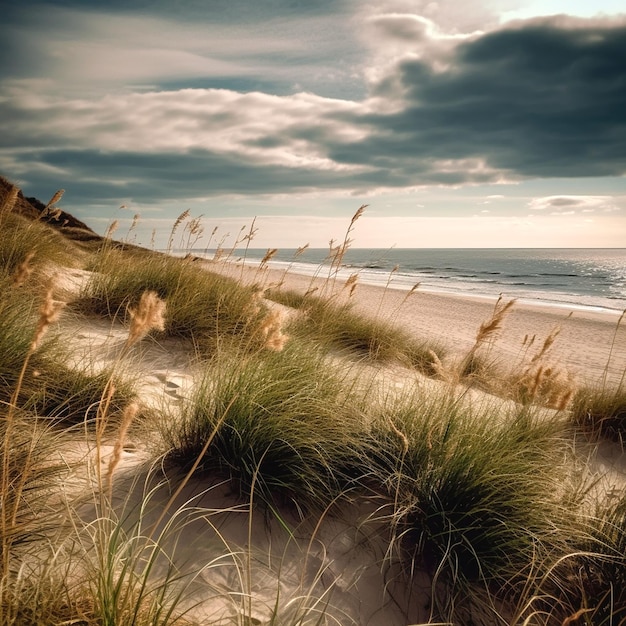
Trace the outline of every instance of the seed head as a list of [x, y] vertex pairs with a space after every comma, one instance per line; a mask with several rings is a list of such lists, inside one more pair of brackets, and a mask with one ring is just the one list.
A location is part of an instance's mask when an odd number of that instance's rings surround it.
[[160, 299], [157, 293], [153, 291], [144, 291], [136, 309], [129, 309], [129, 313], [131, 318], [131, 325], [128, 338], [126, 343], [128, 347], [133, 345], [142, 339], [152, 330], [165, 331], [165, 316], [166, 302]]
[[277, 254], [278, 250], [277, 248], [270, 248], [272, 249], [268, 249], [261, 261], [260, 263], [260, 267], [263, 267]]
[[44, 299], [40, 307], [39, 314], [39, 318], [31, 348], [34, 351], [40, 344], [41, 340], [47, 331], [50, 325], [59, 319], [61, 311], [65, 307], [65, 303], [53, 300], [53, 288], [51, 284], [47, 291]]
[[28, 278], [32, 272], [32, 267], [30, 263], [36, 253], [30, 251], [22, 262], [18, 267], [13, 278], [13, 285], [16, 287], [20, 287]]
[[53, 196], [47, 204], [45, 209], [48, 209], [56, 204], [63, 196], [65, 192], [65, 190], [63, 189], [59, 189]]
[[110, 238], [118, 228], [119, 226], [119, 222], [118, 220], [114, 220], [110, 225], [107, 230], [105, 234], [105, 238]]
[[3, 215], [4, 213], [8, 213], [13, 210], [13, 209], [18, 197], [19, 191], [18, 187], [13, 184], [6, 194], [0, 206], [0, 215]]

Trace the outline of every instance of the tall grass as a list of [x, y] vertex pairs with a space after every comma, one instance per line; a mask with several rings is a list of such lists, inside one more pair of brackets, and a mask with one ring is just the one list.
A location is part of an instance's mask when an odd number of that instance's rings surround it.
[[[394, 597], [407, 623], [617, 624], [626, 620], [624, 497], [591, 513], [581, 509], [564, 411], [549, 416], [533, 408], [532, 402], [550, 403], [557, 385], [545, 359], [555, 335], [551, 335], [510, 382], [507, 396], [522, 402], [479, 401], [456, 384], [496, 375], [481, 364], [511, 305], [496, 305], [492, 318], [483, 324], [452, 385], [443, 385], [440, 393], [405, 382], [402, 393], [366, 378], [354, 356], [412, 366], [431, 374], [443, 368], [438, 354], [385, 321], [358, 316], [349, 304], [354, 278], [341, 293], [336, 288], [338, 271], [363, 207], [353, 216], [342, 243], [335, 247], [322, 297], [274, 289], [269, 296], [299, 310], [285, 333], [279, 312], [266, 306], [260, 291], [207, 271], [191, 258], [177, 259], [113, 242], [110, 232], [89, 263], [94, 273], [77, 306], [88, 314], [105, 315], [126, 322], [129, 334], [112, 369], [98, 375], [65, 366], [64, 351], [54, 332], [58, 309], [51, 292], [41, 290], [48, 265], [65, 262], [68, 245], [41, 222], [28, 223], [11, 214], [11, 194], [0, 205], [0, 221], [8, 234], [0, 243], [0, 548], [0, 624], [170, 625], [212, 621], [246, 626], [262, 622], [287, 625], [356, 623], [359, 612], [340, 605], [348, 586], [359, 590], [359, 573], [350, 578], [335, 569], [333, 539], [339, 511], [367, 501], [369, 513], [337, 539], [372, 551], [381, 579], [381, 598], [395, 585], [404, 584], [407, 598]], [[163, 408], [155, 421], [142, 424], [161, 455], [132, 472], [121, 463], [131, 427], [143, 411], [124, 375], [123, 361], [150, 332], [188, 339], [204, 354], [196, 384], [189, 397]], [[570, 419], [595, 433], [622, 440], [624, 397], [603, 388], [577, 394]], [[180, 564], [181, 548], [198, 529], [213, 542], [205, 563]], [[193, 612], [199, 594], [208, 594], [226, 609], [217, 616]], [[412, 611], [419, 581], [429, 581], [429, 607]], [[269, 546], [265, 555], [253, 543], [258, 516], [267, 529]], [[198, 220], [190, 220], [182, 235], [191, 246], [203, 235]], [[226, 529], [235, 515], [244, 520], [238, 541], [232, 541]], [[68, 483], [85, 485], [78, 507], [72, 499]], [[65, 459], [68, 446], [85, 451], [78, 464]], [[182, 214], [171, 231], [170, 248], [180, 226], [190, 216]], [[285, 551], [277, 560], [274, 542]], [[217, 493], [228, 486], [230, 500]]]
[[591, 539], [586, 544], [587, 552], [581, 552], [575, 562], [578, 567], [579, 596], [573, 601], [573, 608], [585, 610], [585, 619], [600, 626], [625, 623], [626, 617], [626, 498], [622, 496], [616, 503], [601, 506], [598, 516], [591, 521], [595, 522], [591, 528]]
[[516, 589], [530, 572], [532, 565], [555, 550], [561, 554], [567, 549], [565, 539], [555, 530], [566, 528], [568, 517], [562, 485], [568, 448], [557, 423], [538, 420], [527, 409], [517, 409], [509, 416], [492, 406], [481, 410], [452, 395], [433, 395], [426, 397], [413, 396], [391, 404], [381, 415], [373, 430], [371, 475], [377, 476], [379, 485], [394, 503], [390, 521], [394, 530], [393, 547], [403, 560], [410, 559], [412, 569], [426, 568], [434, 578], [433, 618], [456, 622], [474, 611], [488, 611], [494, 620], [500, 598], [497, 590], [507, 588], [508, 600], [516, 600]]
[[2, 219], [2, 236], [0, 240], [0, 267], [4, 268], [7, 273], [13, 275], [26, 258], [30, 258], [29, 263], [36, 274], [41, 276], [42, 271], [49, 270], [59, 265], [74, 267], [79, 264], [85, 258], [81, 250], [72, 242], [46, 224], [30, 220], [19, 215], [9, 214]]
[[[0, 353], [3, 357], [0, 361], [0, 401], [18, 406], [39, 416], [70, 423], [80, 423], [95, 416], [96, 407], [104, 389], [114, 372], [108, 371], [94, 373], [65, 365], [68, 355], [53, 333], [33, 346], [40, 322], [39, 311], [41, 297], [14, 287], [11, 279], [5, 277], [4, 281], [0, 280]], [[116, 391], [114, 395], [113, 408], [118, 411], [134, 396], [133, 385], [116, 377]]]
[[281, 353], [219, 354], [209, 363], [193, 397], [183, 405], [181, 418], [167, 417], [162, 424], [169, 463], [187, 470], [198, 457], [208, 437], [213, 435], [213, 440], [197, 468], [199, 473], [227, 476], [244, 499], [249, 497], [253, 487], [256, 499], [272, 507], [287, 503], [303, 509], [325, 506], [345, 485], [338, 470], [358, 441], [359, 414], [340, 376], [321, 355], [311, 348], [307, 350], [298, 342], [293, 342]]
[[193, 340], [202, 350], [213, 352], [221, 338], [243, 335], [252, 338], [264, 316], [255, 288], [240, 286], [236, 281], [199, 268], [194, 260], [174, 258], [156, 253], [146, 255], [135, 252], [111, 249], [106, 251], [92, 268], [95, 273], [83, 293], [78, 305], [84, 312], [101, 314], [124, 320], [128, 309], [136, 307], [143, 292], [150, 291], [155, 292], [159, 298], [167, 302], [167, 313], [164, 329], [165, 335]]
[[421, 343], [411, 335], [396, 326], [381, 319], [373, 318], [354, 312], [350, 302], [340, 302], [332, 298], [303, 294], [286, 290], [271, 290], [268, 295], [270, 299], [299, 310], [303, 313], [289, 326], [289, 331], [296, 335], [311, 340], [320, 341], [327, 347], [382, 362], [398, 362], [428, 374], [434, 373], [434, 354], [443, 358], [444, 351], [438, 344], [425, 340]]
[[626, 388], [620, 387], [614, 389], [585, 387], [581, 389], [575, 394], [571, 410], [571, 419], [573, 424], [583, 432], [587, 433], [591, 439], [605, 438], [622, 443], [626, 438]]

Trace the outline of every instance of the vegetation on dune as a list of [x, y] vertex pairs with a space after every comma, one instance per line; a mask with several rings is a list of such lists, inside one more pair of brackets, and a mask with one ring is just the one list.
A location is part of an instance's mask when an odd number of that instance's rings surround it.
[[179, 421], [169, 416], [161, 423], [169, 462], [187, 470], [194, 465], [197, 472], [226, 476], [233, 481], [242, 497], [248, 498], [253, 491], [256, 499], [276, 508], [279, 504], [291, 502], [302, 509], [313, 507], [324, 508], [345, 486], [341, 467], [355, 452], [362, 420], [354, 399], [339, 375], [325, 358], [314, 349], [298, 342], [291, 342], [283, 352], [245, 354], [239, 353], [218, 354], [207, 366], [193, 397], [183, 405]]
[[606, 625], [625, 622], [626, 613], [626, 498], [622, 496], [616, 503], [602, 506], [597, 519], [591, 519], [590, 538], [586, 546], [587, 550], [576, 557], [575, 562], [578, 578], [577, 594], [569, 601], [574, 607], [582, 607], [586, 612], [586, 618], [592, 623]]
[[191, 340], [204, 352], [211, 352], [216, 349], [219, 338], [245, 335], [253, 344], [268, 313], [261, 304], [258, 289], [251, 287], [244, 287], [231, 279], [198, 267], [192, 259], [182, 259], [154, 253], [143, 255], [134, 250], [125, 251], [107, 248], [91, 267], [94, 273], [76, 305], [82, 312], [103, 315], [122, 320], [126, 319], [128, 310], [136, 306], [142, 293], [150, 290], [167, 303], [167, 314], [163, 331], [167, 335]]
[[606, 438], [623, 443], [626, 436], [626, 389], [621, 386], [616, 389], [597, 388], [584, 388], [578, 391], [574, 398], [571, 413], [572, 424], [593, 438]]
[[[394, 548], [402, 560], [411, 559], [412, 568], [426, 567], [443, 590], [435, 596], [441, 619], [471, 609], [472, 598], [493, 603], [499, 589], [509, 587], [507, 594], [510, 600], [517, 598], [515, 588], [538, 560], [556, 551], [563, 555], [566, 548], [567, 517], [564, 492], [555, 488], [566, 476], [566, 465], [554, 461], [568, 455], [568, 443], [561, 437], [559, 423], [542, 421], [526, 409], [518, 408], [506, 414], [502, 407], [474, 408], [448, 391], [440, 395], [431, 393], [428, 397], [412, 396], [392, 401], [376, 421], [372, 433], [371, 476], [376, 476], [380, 487], [393, 502], [390, 522], [394, 530]], [[565, 534], [560, 537], [554, 531], [559, 525]]]
[[328, 347], [381, 362], [391, 362], [395, 361], [427, 374], [434, 374], [434, 360], [444, 357], [444, 350], [434, 343], [426, 341], [418, 342], [409, 334], [390, 323], [380, 319], [374, 319], [354, 312], [350, 302], [341, 302], [336, 299], [282, 290], [271, 290], [268, 295], [269, 298], [284, 305], [300, 310], [302, 314], [291, 325], [289, 330], [298, 336], [323, 342]]

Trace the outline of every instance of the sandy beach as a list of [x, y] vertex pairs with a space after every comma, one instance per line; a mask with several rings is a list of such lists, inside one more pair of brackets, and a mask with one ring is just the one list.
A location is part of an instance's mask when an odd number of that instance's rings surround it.
[[[550, 351], [550, 362], [568, 371], [578, 383], [599, 384], [606, 378], [606, 384], [617, 385], [622, 381], [626, 370], [626, 324], [623, 319], [619, 326], [620, 312], [538, 302], [534, 303], [516, 302], [505, 320], [502, 331], [490, 348], [492, 356], [505, 367], [514, 367], [520, 363], [524, 356], [531, 357], [550, 334], [559, 328], [559, 333]], [[350, 298], [356, 311], [395, 323], [419, 339], [425, 339], [441, 343], [452, 354], [464, 354], [472, 347], [480, 325], [492, 316], [496, 302], [495, 298], [426, 291], [419, 288], [407, 298], [407, 291], [393, 288], [393, 281], [389, 288], [359, 283]], [[210, 263], [209, 269], [240, 279], [247, 283], [257, 283], [264, 287], [279, 285], [282, 290], [292, 290], [304, 293], [313, 288], [322, 289], [325, 278], [313, 279], [307, 276], [275, 269], [244, 266], [240, 263]], [[337, 280], [335, 290], [339, 298], [348, 299], [347, 291], [342, 289], [343, 281]]]

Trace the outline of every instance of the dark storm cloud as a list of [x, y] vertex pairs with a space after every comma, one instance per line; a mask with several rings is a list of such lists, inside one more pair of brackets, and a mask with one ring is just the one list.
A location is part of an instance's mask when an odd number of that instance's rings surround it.
[[[249, 194], [273, 193], [279, 187], [285, 192], [316, 189], [319, 183], [319, 173], [313, 170], [288, 168], [245, 162], [239, 158], [197, 150], [184, 154], [151, 154], [120, 152], [103, 153], [85, 150], [57, 150], [28, 155], [31, 162], [39, 168], [37, 183], [29, 187], [34, 193], [64, 186], [71, 189], [71, 202], [76, 203], [114, 203], [130, 196], [143, 203], [155, 203], [186, 198], [234, 193]], [[342, 188], [345, 184], [343, 177], [330, 174], [326, 180], [331, 188]], [[92, 173], [98, 171], [98, 181], [90, 180]]]
[[407, 166], [407, 161], [428, 156], [439, 159], [483, 158], [488, 166], [523, 176], [553, 177], [623, 175], [626, 170], [626, 25], [592, 24], [584, 27], [582, 20], [561, 25], [559, 18], [520, 24], [481, 36], [456, 46], [445, 70], [436, 70], [433, 64], [424, 59], [407, 59], [398, 64], [396, 81], [401, 85], [405, 105], [399, 112], [389, 115], [366, 116], [362, 120], [377, 130], [362, 142], [334, 146], [330, 155], [339, 162], [358, 163], [387, 158]]
[[[15, 161], [17, 170], [29, 165], [37, 174], [23, 181], [29, 195], [45, 197], [53, 189], [61, 187], [69, 189], [66, 199], [74, 207], [89, 204], [108, 204], [113, 207], [129, 197], [138, 202], [155, 204], [168, 201], [182, 201], [187, 198], [234, 194], [254, 195], [319, 191], [321, 178], [325, 189], [333, 190], [355, 189], [365, 193], [374, 186], [387, 187], [403, 187], [409, 185], [411, 179], [404, 170], [384, 167], [363, 172], [326, 171], [322, 173], [317, 169], [304, 167], [294, 168], [248, 161], [236, 156], [216, 154], [203, 150], [195, 150], [182, 154], [154, 154], [81, 150], [50, 150], [38, 152], [29, 152], [23, 162], [18, 155]], [[429, 165], [424, 163], [421, 176], [433, 184], [454, 184], [462, 182], [464, 177], [455, 172], [447, 173], [429, 171]]]

